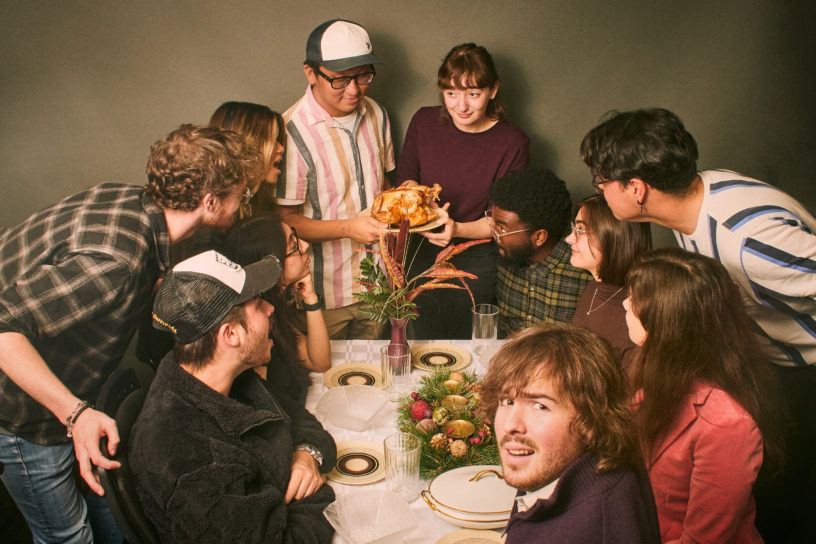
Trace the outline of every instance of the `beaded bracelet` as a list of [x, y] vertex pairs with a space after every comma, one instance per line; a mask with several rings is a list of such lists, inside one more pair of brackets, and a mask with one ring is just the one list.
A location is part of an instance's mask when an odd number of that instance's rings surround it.
[[84, 411], [91, 406], [89, 402], [84, 400], [81, 400], [70, 415], [66, 417], [65, 423], [66, 427], [67, 434], [67, 438], [72, 438], [72, 434], [73, 428], [80, 414]]

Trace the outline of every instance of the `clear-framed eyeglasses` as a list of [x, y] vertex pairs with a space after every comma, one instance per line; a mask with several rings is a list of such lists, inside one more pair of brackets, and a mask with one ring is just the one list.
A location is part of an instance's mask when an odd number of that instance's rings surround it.
[[570, 222], [570, 234], [574, 234], [576, 238], [587, 235], [588, 233], [585, 226], [582, 224], [574, 222]]
[[363, 72], [352, 76], [345, 76], [331, 77], [323, 73], [318, 67], [317, 73], [326, 80], [328, 81], [333, 89], [344, 89], [354, 80], [358, 86], [365, 86], [371, 84], [376, 74], [376, 73], [373, 69], [367, 72]]
[[508, 232], [504, 231], [503, 227], [497, 227], [493, 219], [493, 215], [492, 208], [488, 208], [484, 213], [493, 234], [493, 236], [497, 243], [501, 237], [528, 231], [533, 230], [530, 228], [520, 229]]

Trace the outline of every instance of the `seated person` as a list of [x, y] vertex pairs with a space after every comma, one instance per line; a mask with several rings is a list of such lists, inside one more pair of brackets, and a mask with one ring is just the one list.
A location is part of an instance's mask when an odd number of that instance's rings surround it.
[[571, 264], [589, 272], [595, 278], [589, 284], [578, 302], [572, 323], [597, 333], [610, 343], [624, 370], [628, 374], [636, 347], [629, 337], [622, 301], [628, 296], [624, 289], [626, 275], [637, 256], [651, 248], [651, 231], [648, 223], [631, 223], [617, 220], [601, 195], [593, 195], [580, 202], [570, 234], [565, 240], [571, 247]]
[[777, 466], [781, 453], [781, 433], [785, 428], [778, 410], [779, 400], [775, 375], [754, 334], [737, 286], [723, 266], [713, 259], [676, 248], [665, 248], [645, 254], [631, 269], [626, 282], [630, 293], [624, 303], [631, 340], [642, 347], [635, 361], [634, 384], [640, 389], [638, 414], [639, 434], [657, 504], [663, 542], [694, 542], [763, 543], [755, 523], [756, 509], [752, 491], [762, 464]]
[[272, 341], [268, 336], [273, 307], [257, 295], [275, 286], [281, 271], [280, 262], [272, 255], [244, 269], [212, 250], [180, 262], [164, 278], [158, 290], [152, 313], [155, 327], [170, 331], [176, 340], [172, 352], [162, 360], [133, 429], [130, 459], [137, 491], [146, 513], [164, 542], [274, 542], [329, 543], [334, 532], [321, 512], [335, 498], [323, 476], [335, 463], [336, 447], [332, 438], [306, 410], [282, 396], [278, 399], [252, 369], [268, 362]]
[[[283, 266], [283, 272], [274, 288], [264, 293], [263, 297], [275, 307], [274, 322], [272, 329], [273, 344], [270, 363], [256, 368], [256, 372], [278, 391], [305, 405], [310, 372], [326, 372], [331, 366], [331, 354], [328, 334], [322, 310], [322, 303], [315, 291], [309, 266], [308, 243], [298, 237], [296, 231], [284, 223], [275, 215], [258, 215], [240, 221], [227, 233], [223, 249], [224, 254], [238, 264], [247, 265], [270, 255], [277, 257]], [[305, 336], [292, 325], [290, 315], [300, 311], [295, 306], [296, 302], [302, 307], [307, 327]]]
[[567, 232], [571, 214], [571, 199], [565, 183], [549, 170], [527, 169], [511, 173], [496, 181], [492, 186], [489, 193], [493, 208], [488, 211], [488, 218], [500, 255], [497, 271], [497, 298], [499, 310], [499, 335], [503, 337], [513, 332], [538, 323], [569, 322], [572, 318], [579, 299], [592, 277], [589, 273], [570, 264], [570, 247], [562, 238]]
[[483, 385], [482, 398], [489, 410], [495, 414], [494, 423], [505, 481], [519, 490], [507, 528], [507, 544], [527, 544], [660, 543], [660, 536], [654, 499], [647, 474], [639, 453], [635, 424], [630, 411], [627, 381], [608, 344], [594, 333], [571, 325], [545, 324], [524, 330], [504, 345], [493, 358]]

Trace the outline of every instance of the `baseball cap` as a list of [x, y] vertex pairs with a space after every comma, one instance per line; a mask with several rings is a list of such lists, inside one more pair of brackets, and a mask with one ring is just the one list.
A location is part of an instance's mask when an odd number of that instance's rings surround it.
[[234, 306], [241, 304], [276, 285], [281, 272], [281, 263], [272, 254], [244, 268], [214, 250], [210, 250], [189, 258], [177, 264], [163, 279], [156, 294], [153, 307], [152, 320], [154, 328], [172, 333], [177, 343], [187, 344], [196, 340], [218, 325]]
[[324, 22], [314, 29], [308, 38], [306, 50], [306, 62], [316, 62], [330, 70], [341, 71], [364, 65], [382, 63], [373, 53], [371, 41], [367, 32], [363, 27], [356, 23], [340, 19], [335, 19]]

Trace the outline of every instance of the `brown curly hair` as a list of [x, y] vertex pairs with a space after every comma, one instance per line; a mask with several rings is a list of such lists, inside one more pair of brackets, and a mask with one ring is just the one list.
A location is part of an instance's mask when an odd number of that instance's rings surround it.
[[220, 198], [234, 192], [234, 188], [257, 178], [262, 167], [262, 157], [258, 149], [247, 144], [242, 136], [236, 132], [218, 128], [183, 124], [164, 139], [155, 142], [151, 148], [146, 169], [148, 181], [144, 192], [155, 204], [164, 209], [191, 211], [197, 208], [205, 194], [209, 193]]
[[580, 438], [586, 449], [597, 454], [599, 458], [597, 468], [599, 472], [612, 470], [622, 466], [633, 466], [641, 460], [635, 424], [629, 406], [630, 394], [626, 378], [608, 343], [592, 331], [566, 324], [542, 324], [522, 330], [503, 346], [491, 360], [489, 370], [483, 383], [482, 401], [492, 419], [495, 414], [499, 400], [504, 397], [510, 397], [523, 393], [532, 382], [539, 378], [549, 379], [561, 398], [568, 400], [574, 408], [576, 414], [571, 424], [572, 431]]

